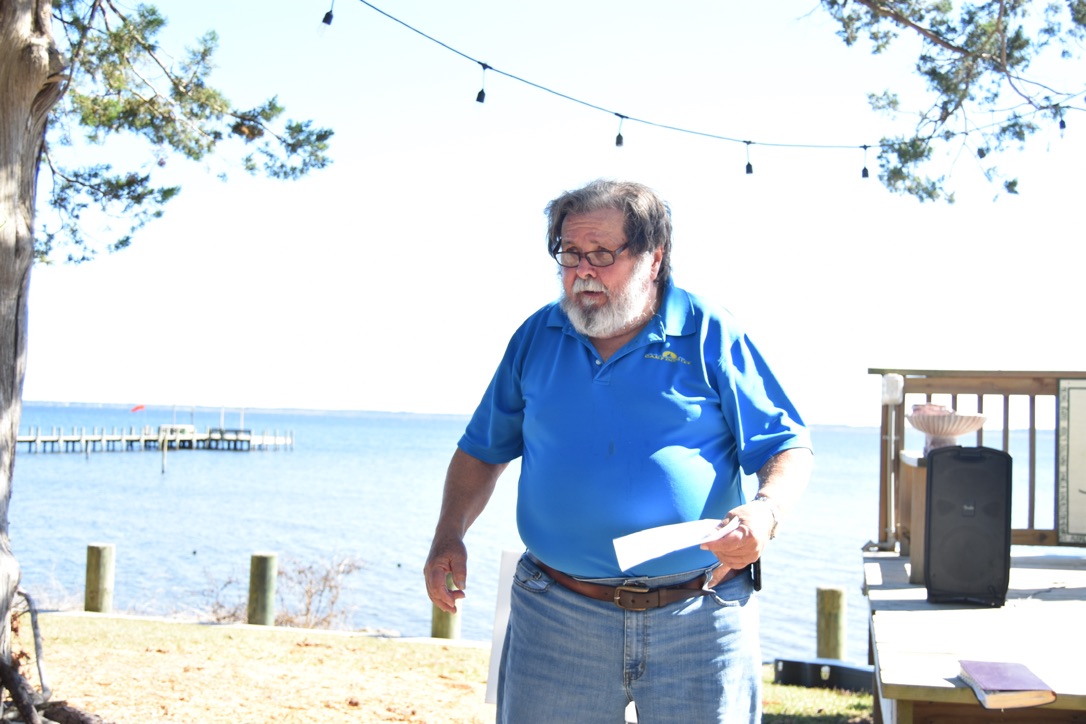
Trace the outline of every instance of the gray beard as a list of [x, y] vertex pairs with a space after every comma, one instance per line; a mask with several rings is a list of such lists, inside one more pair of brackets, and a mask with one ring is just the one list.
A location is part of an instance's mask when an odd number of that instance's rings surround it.
[[[560, 305], [576, 331], [588, 338], [606, 339], [617, 336], [646, 320], [649, 313], [651, 300], [657, 290], [647, 272], [652, 262], [651, 256], [645, 255], [636, 265], [627, 284], [620, 289], [606, 290], [607, 298], [603, 304], [586, 306], [577, 303], [563, 292]], [[599, 282], [588, 282], [587, 286], [592, 290], [603, 289]], [[581, 279], [574, 282], [574, 292], [578, 291]]]

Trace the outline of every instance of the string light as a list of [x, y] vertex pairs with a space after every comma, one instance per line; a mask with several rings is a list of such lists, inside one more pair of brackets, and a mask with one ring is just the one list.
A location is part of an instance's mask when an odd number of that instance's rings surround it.
[[490, 67], [487, 63], [478, 62], [482, 69], [482, 74], [481, 87], [476, 97], [476, 102], [484, 104], [486, 95], [485, 90], [485, 84], [486, 72]]
[[329, 26], [332, 24], [333, 18], [334, 0], [332, 1], [330, 8], [323, 16], [322, 23]]
[[[753, 174], [753, 166], [750, 160], [750, 147], [756, 141], [746, 140], [659, 123], [644, 119], [630, 117], [568, 95], [488, 65], [425, 33], [375, 6], [366, 0], [360, 2], [386, 18], [466, 59], [479, 64], [483, 68], [484, 80], [486, 71], [491, 70], [508, 78], [525, 84], [564, 99], [598, 111], [609, 113], [619, 117], [619, 130], [614, 143], [618, 147], [623, 146], [622, 123], [626, 119], [665, 130], [679, 132], [727, 142], [747, 144], [746, 174]], [[784, 148], [833, 149], [852, 149], [858, 147], [854, 145], [780, 143], [760, 141], [759, 145]], [[866, 152], [868, 148], [881, 148], [882, 143], [861, 145], [865, 152], [865, 160], [861, 175], [865, 179], [870, 176], [866, 163]], [[482, 104], [485, 100], [485, 89], [480, 89], [475, 100]], [[325, 14], [323, 22], [330, 25], [332, 20], [332, 9]], [[1066, 126], [1062, 116], [1062, 108], [1056, 106], [1060, 113], [1060, 127], [1061, 133]], [[984, 158], [987, 153], [986, 149], [980, 148], [976, 151], [980, 158]]]

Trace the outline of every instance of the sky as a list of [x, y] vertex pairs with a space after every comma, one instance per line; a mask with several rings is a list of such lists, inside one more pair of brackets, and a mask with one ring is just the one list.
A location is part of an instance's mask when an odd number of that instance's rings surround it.
[[[957, 203], [924, 203], [888, 192], [878, 181], [874, 149], [866, 159], [872, 178], [861, 179], [865, 145], [910, 125], [908, 115], [893, 119], [870, 110], [866, 95], [892, 86], [917, 111], [925, 106], [907, 49], [880, 57], [845, 45], [815, 0], [744, 3], [727, 0], [513, 3], [496, 0], [376, 0], [372, 5], [435, 39], [428, 39], [361, 2], [338, 0], [331, 27], [320, 22], [330, 2], [167, 0], [156, 4], [171, 22], [162, 46], [180, 59], [185, 42], [213, 28], [221, 40], [214, 83], [242, 108], [276, 94], [290, 117], [333, 128], [332, 166], [296, 183], [248, 177], [228, 153], [198, 164], [171, 158], [162, 172], [184, 189], [162, 218], [145, 227], [128, 250], [81, 265], [37, 265], [32, 273], [25, 400], [117, 404], [471, 413], [518, 324], [559, 293], [555, 262], [546, 254], [544, 208], [551, 198], [601, 176], [639, 181], [657, 190], [673, 209], [675, 282], [734, 312], [775, 371], [809, 424], [878, 425], [881, 382], [869, 369], [1082, 370], [1084, 345], [1070, 330], [1080, 308], [1081, 182], [1086, 116], [1072, 113], [1065, 133], [1047, 127], [999, 163], [1021, 179], [1019, 196], [999, 196], [970, 151], [953, 144], [932, 169], [955, 191]], [[1081, 91], [1081, 60], [1046, 77], [1070, 92]], [[139, 158], [144, 149], [130, 143], [107, 158]], [[483, 69], [476, 60], [527, 82]], [[723, 142], [702, 133], [755, 142]]]

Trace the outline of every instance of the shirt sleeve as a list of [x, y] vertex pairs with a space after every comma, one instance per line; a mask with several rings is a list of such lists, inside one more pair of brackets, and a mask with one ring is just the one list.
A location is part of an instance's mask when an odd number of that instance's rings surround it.
[[466, 453], [482, 461], [493, 464], [506, 463], [523, 455], [523, 427], [525, 400], [521, 384], [520, 364], [521, 342], [526, 331], [523, 326], [514, 335], [507, 346], [505, 353], [483, 397], [475, 411], [458, 443], [458, 447]]
[[767, 363], [749, 338], [745, 334], [723, 335], [730, 342], [721, 355], [721, 382], [719, 391], [723, 413], [736, 438], [738, 458], [744, 473], [752, 476], [774, 455], [792, 448], [811, 448], [810, 435], [798, 412]]

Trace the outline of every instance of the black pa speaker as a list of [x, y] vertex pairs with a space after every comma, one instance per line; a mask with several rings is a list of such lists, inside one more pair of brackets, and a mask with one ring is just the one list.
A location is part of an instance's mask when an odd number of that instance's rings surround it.
[[1004, 451], [981, 447], [954, 446], [934, 449], [927, 454], [927, 493], [925, 547], [925, 583], [928, 601], [939, 603], [958, 602], [998, 607], [1004, 605], [1009, 583], [1011, 530], [1011, 456]]

